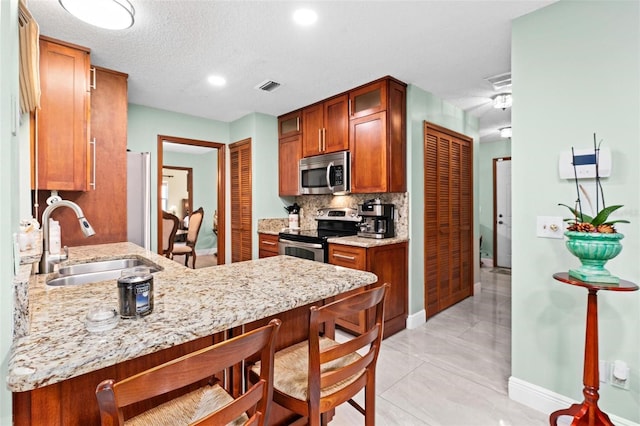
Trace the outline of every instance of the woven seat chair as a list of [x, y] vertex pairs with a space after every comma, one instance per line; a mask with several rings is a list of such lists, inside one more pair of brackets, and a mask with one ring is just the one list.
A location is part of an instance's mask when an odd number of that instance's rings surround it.
[[[385, 285], [353, 295], [321, 307], [312, 307], [310, 314], [309, 339], [276, 352], [274, 363], [274, 401], [303, 417], [290, 424], [308, 424], [314, 426], [328, 423], [325, 414], [346, 401], [364, 415], [366, 426], [375, 425], [375, 377], [376, 365], [383, 334], [384, 301], [389, 285]], [[375, 317], [366, 324], [364, 332], [357, 337], [342, 343], [335, 342], [335, 320], [363, 312], [368, 310]], [[352, 399], [363, 387], [365, 391], [365, 403], [364, 408]], [[255, 377], [261, 373], [261, 363], [256, 363], [250, 370]], [[359, 353], [362, 349], [366, 350], [364, 354]]]
[[[281, 323], [279, 319], [274, 319], [267, 325], [234, 338], [197, 351], [117, 382], [111, 379], [103, 381], [97, 386], [96, 395], [100, 411], [102, 426], [124, 425], [143, 426], [208, 425], [267, 425], [272, 398], [273, 362], [276, 336]], [[216, 384], [209, 384], [144, 412], [124, 422], [123, 407], [152, 398], [206, 379], [252, 356], [259, 354], [261, 365], [267, 366], [260, 376], [259, 380], [244, 393], [235, 399], [220, 386]]]

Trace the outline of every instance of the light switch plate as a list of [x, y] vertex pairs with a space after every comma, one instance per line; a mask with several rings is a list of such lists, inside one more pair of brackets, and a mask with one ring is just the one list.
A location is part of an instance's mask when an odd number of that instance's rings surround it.
[[547, 238], [553, 238], [562, 239], [565, 231], [565, 224], [562, 217], [550, 216], [537, 216], [536, 237]]

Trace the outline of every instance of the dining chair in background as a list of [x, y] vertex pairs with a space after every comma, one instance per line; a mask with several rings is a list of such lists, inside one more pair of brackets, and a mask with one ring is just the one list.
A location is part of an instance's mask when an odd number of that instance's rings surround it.
[[186, 243], [183, 245], [174, 245], [172, 251], [172, 255], [185, 255], [185, 266], [188, 266], [188, 261], [190, 256], [193, 258], [192, 263], [192, 268], [195, 269], [196, 259], [196, 252], [195, 248], [199, 232], [204, 215], [204, 211], [202, 206], [190, 214], [189, 219], [189, 227], [187, 232]]
[[178, 228], [180, 222], [177, 216], [174, 215], [163, 210], [162, 213], [162, 221], [163, 219], [162, 228], [162, 253], [165, 257], [172, 258], [172, 254], [174, 243], [175, 238]]
[[258, 381], [235, 399], [220, 385], [209, 383], [191, 392], [168, 401], [127, 420], [126, 424], [134, 426], [163, 425], [255, 425], [262, 426], [267, 424], [271, 405], [273, 387], [273, 360], [276, 336], [282, 321], [275, 318], [268, 325], [186, 355], [117, 382], [112, 379], [102, 381], [96, 388], [96, 396], [100, 411], [102, 426], [124, 425], [123, 407], [161, 395], [210, 378], [216, 374], [243, 361], [248, 358], [259, 354], [261, 365], [265, 366]]

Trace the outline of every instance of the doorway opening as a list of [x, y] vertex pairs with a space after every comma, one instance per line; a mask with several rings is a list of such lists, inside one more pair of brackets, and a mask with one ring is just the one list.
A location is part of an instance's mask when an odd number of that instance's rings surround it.
[[493, 233], [494, 263], [494, 267], [511, 268], [511, 259], [512, 255], [511, 240], [512, 215], [511, 210], [511, 157], [493, 158], [493, 191], [494, 197], [493, 204], [493, 222], [494, 226]]
[[[176, 213], [180, 214], [180, 219], [184, 226], [184, 211], [192, 212], [199, 208], [204, 206], [205, 213], [199, 235], [198, 241], [206, 245], [207, 238], [216, 241], [217, 247], [212, 253], [217, 250], [217, 264], [224, 264], [226, 251], [225, 224], [225, 190], [226, 186], [225, 171], [226, 145], [221, 143], [162, 135], [157, 136], [157, 167], [158, 173], [157, 186], [157, 206], [158, 242], [163, 234], [162, 223], [162, 215], [163, 207], [169, 209], [175, 206]], [[187, 184], [188, 196], [181, 198], [179, 202], [163, 206], [163, 169], [183, 170], [190, 169], [191, 185]], [[158, 251], [161, 255], [162, 244], [158, 243]]]

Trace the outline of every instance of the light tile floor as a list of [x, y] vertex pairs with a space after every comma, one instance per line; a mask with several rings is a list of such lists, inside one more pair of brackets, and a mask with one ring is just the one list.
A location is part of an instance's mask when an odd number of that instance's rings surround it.
[[[480, 274], [482, 289], [480, 293], [463, 301], [431, 318], [424, 325], [412, 330], [405, 330], [383, 341], [377, 367], [376, 398], [376, 425], [381, 426], [405, 426], [414, 425], [443, 426], [536, 426], [548, 424], [548, 414], [539, 412], [509, 399], [507, 391], [507, 384], [511, 369], [511, 276], [498, 269], [482, 268]], [[332, 426], [364, 425], [363, 416], [347, 403], [337, 408]], [[358, 400], [363, 401], [360, 393]]]

